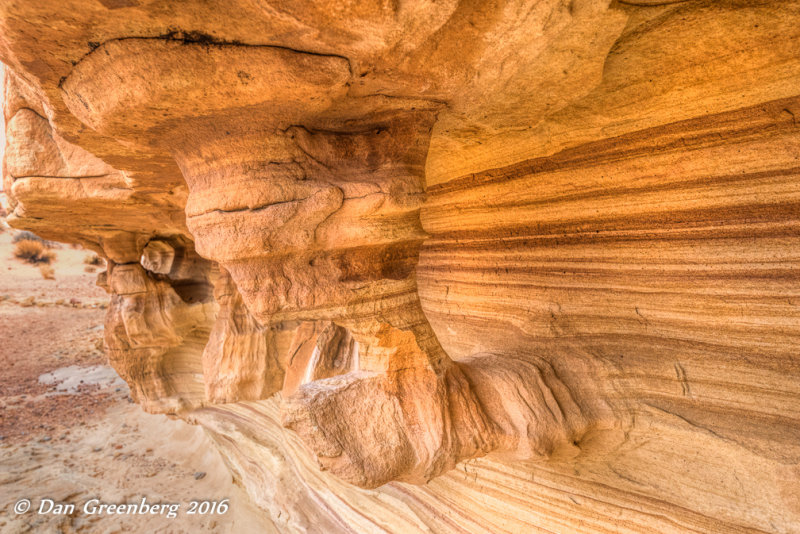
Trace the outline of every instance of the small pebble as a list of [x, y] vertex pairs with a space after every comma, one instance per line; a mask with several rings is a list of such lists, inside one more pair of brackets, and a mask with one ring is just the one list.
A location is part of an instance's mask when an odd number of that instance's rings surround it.
[[197, 480], [199, 480], [205, 477], [207, 473], [203, 472], [195, 472], [194, 474], [194, 478]]

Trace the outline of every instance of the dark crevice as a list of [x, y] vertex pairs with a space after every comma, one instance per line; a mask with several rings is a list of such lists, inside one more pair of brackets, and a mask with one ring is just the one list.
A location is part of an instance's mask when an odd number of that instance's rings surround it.
[[81, 176], [71, 176], [49, 175], [27, 175], [17, 176], [10, 173], [9, 174], [10, 177], [15, 180], [30, 178], [57, 179], [63, 179], [67, 180], [76, 179], [78, 180], [83, 179], [87, 179], [102, 178], [107, 177], [112, 175], [108, 174], [93, 175]]
[[170, 284], [172, 288], [182, 301], [190, 304], [198, 302], [208, 302], [212, 300], [213, 296], [213, 285], [205, 280], [200, 280], [188, 279], [175, 281]]
[[187, 219], [191, 219], [213, 213], [229, 213], [252, 212], [257, 212], [276, 206], [301, 202], [306, 200], [312, 196], [295, 199], [267, 204], [255, 207], [248, 207], [232, 209], [213, 209], [200, 213], [189, 215], [187, 215]]
[[661, 7], [669, 5], [687, 2], [692, 0], [663, 0], [659, 2], [654, 2], [652, 3], [645, 0], [617, 0], [621, 4], [638, 7]]
[[30, 107], [26, 106], [20, 106], [22, 107], [17, 108], [7, 122], [11, 121], [15, 115], [21, 111], [26, 110], [31, 112], [49, 123], [49, 119], [48, 118], [44, 116], [36, 110]]
[[[202, 32], [196, 31], [171, 30], [167, 33], [155, 36], [128, 36], [109, 39], [101, 43], [93, 42], [88, 43], [90, 51], [72, 64], [77, 65], [109, 43], [130, 40], [159, 40], [177, 42], [189, 45], [198, 45], [208, 47], [214, 46], [219, 47], [229, 46], [257, 48], [268, 48], [284, 50], [300, 54], [342, 59], [347, 62], [351, 77], [353, 73], [352, 63], [348, 57], [337, 54], [327, 53], [296, 49], [288, 46], [269, 44], [254, 44], [246, 43], [236, 40], [222, 40]], [[58, 86], [60, 90], [69, 75], [62, 77], [59, 81]]]

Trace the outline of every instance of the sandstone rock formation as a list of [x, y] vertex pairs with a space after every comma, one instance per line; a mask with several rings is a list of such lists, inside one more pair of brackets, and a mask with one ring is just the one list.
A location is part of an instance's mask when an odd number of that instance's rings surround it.
[[144, 0], [8, 1], [0, 6], [0, 58], [10, 69], [5, 88], [6, 148], [3, 177], [13, 211], [9, 222], [50, 239], [82, 243], [108, 260], [98, 282], [112, 295], [105, 326], [108, 357], [145, 410], [179, 416], [206, 428], [237, 480], [280, 529], [292, 532], [521, 532], [792, 532], [800, 529], [800, 162], [800, 2], [550, 0], [363, 2], [182, 1], [168, 5]]

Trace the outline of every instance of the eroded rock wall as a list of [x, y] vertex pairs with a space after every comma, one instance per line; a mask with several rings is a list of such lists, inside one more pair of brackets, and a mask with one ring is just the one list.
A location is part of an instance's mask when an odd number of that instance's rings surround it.
[[98, 282], [112, 295], [105, 328], [108, 357], [146, 411], [174, 414], [206, 428], [238, 481], [281, 529], [291, 532], [513, 532], [526, 531], [631, 532], [792, 532], [800, 528], [800, 268], [800, 47], [800, 3], [609, 1], [338, 3], [186, 2], [171, 4], [72, 0], [55, 4], [8, 1], [0, 7], [0, 57], [7, 65], [4, 182], [13, 210], [9, 222], [50, 239], [83, 243], [109, 260]]

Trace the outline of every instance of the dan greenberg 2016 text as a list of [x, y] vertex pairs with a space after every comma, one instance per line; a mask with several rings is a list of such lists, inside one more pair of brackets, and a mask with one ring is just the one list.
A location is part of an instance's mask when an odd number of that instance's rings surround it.
[[[42, 515], [72, 515], [79, 509], [86, 515], [164, 515], [168, 518], [176, 518], [183, 505], [179, 503], [148, 503], [146, 497], [142, 497], [140, 502], [109, 503], [96, 499], [90, 499], [81, 506], [71, 503], [60, 503], [48, 498], [41, 499], [35, 513]], [[223, 515], [229, 510], [228, 498], [218, 501], [190, 501], [186, 508], [186, 515]], [[15, 510], [19, 513], [27, 512], [30, 507], [30, 501], [24, 499], [15, 505]]]

